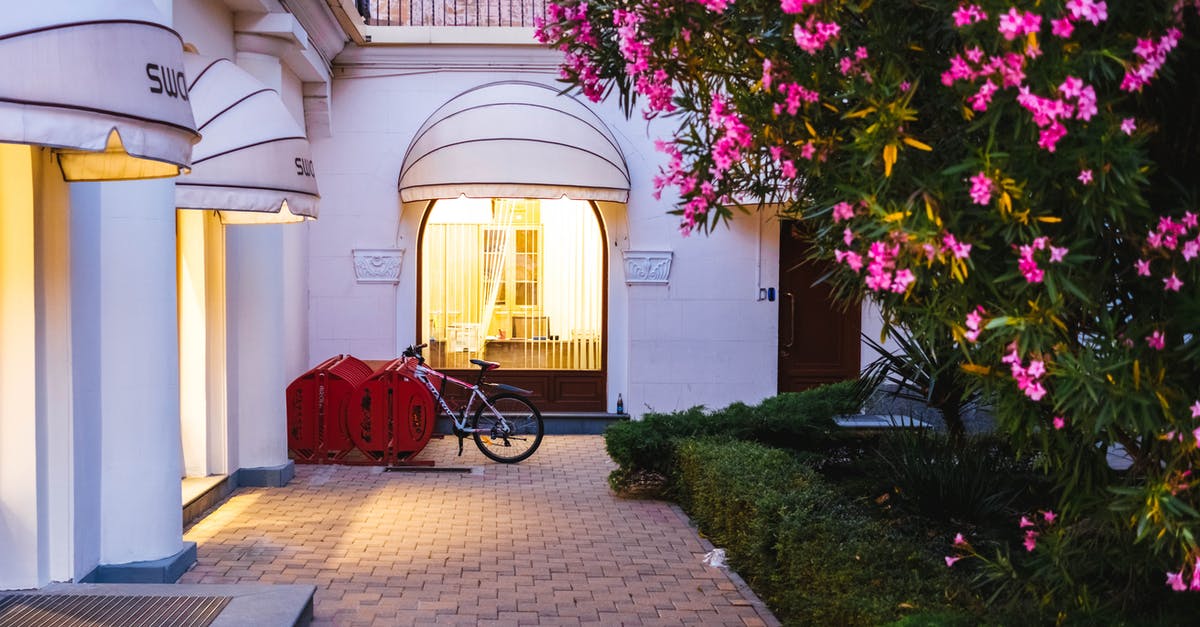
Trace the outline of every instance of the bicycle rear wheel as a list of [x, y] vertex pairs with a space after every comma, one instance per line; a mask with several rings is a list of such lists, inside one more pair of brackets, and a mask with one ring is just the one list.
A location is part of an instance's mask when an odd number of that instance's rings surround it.
[[510, 393], [501, 393], [491, 397], [475, 412], [470, 425], [473, 429], [483, 429], [473, 433], [474, 440], [481, 452], [490, 459], [502, 463], [515, 463], [526, 459], [536, 451], [544, 434], [543, 420], [537, 408], [525, 397]]

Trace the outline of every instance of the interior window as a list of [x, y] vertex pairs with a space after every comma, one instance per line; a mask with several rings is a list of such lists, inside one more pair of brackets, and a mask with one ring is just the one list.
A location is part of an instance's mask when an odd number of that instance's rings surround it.
[[601, 368], [603, 293], [603, 240], [595, 212], [586, 201], [544, 201], [525, 199], [463, 199], [438, 201], [432, 209], [422, 235], [421, 258], [422, 287], [420, 319], [431, 366], [442, 368], [469, 368], [471, 357], [501, 362], [505, 368], [595, 370]]

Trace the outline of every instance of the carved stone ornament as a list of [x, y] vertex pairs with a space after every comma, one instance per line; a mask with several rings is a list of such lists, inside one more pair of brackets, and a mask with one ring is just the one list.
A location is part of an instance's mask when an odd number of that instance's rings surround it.
[[356, 278], [358, 283], [388, 283], [395, 284], [399, 282], [401, 266], [404, 249], [354, 249], [353, 253]]
[[657, 285], [668, 285], [673, 255], [672, 251], [623, 251], [623, 255], [626, 283], [630, 285], [646, 284]]

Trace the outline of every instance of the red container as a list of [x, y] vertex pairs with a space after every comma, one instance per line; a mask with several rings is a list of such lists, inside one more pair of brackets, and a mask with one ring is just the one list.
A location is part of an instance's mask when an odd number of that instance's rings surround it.
[[361, 451], [378, 462], [389, 464], [412, 458], [426, 446], [432, 435], [436, 418], [435, 404], [431, 393], [414, 375], [416, 360], [400, 358], [388, 363], [373, 373], [356, 391], [356, 398], [347, 413], [347, 425], [350, 438]]
[[340, 461], [355, 448], [346, 430], [346, 414], [348, 405], [355, 397], [356, 388], [371, 375], [371, 367], [350, 355], [339, 355], [330, 358], [294, 380], [286, 389], [287, 417], [287, 442], [290, 456], [296, 463], [330, 463]]

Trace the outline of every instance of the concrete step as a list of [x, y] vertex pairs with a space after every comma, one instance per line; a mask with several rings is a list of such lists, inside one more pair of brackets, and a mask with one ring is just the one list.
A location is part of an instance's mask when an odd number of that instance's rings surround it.
[[[542, 412], [546, 435], [590, 435], [603, 434], [608, 425], [618, 421], [631, 419], [628, 414], [620, 414], [601, 412]], [[438, 417], [434, 434], [448, 434], [452, 433], [450, 420], [442, 415]]]

